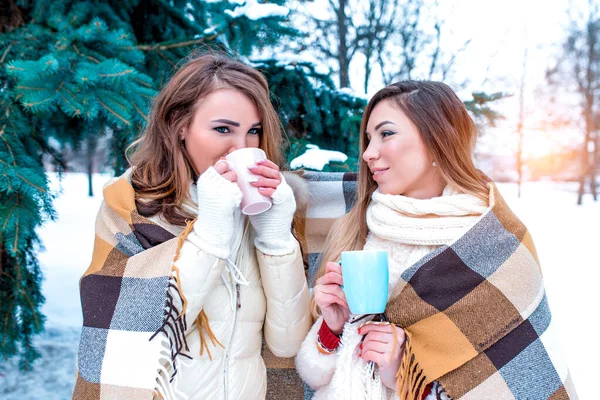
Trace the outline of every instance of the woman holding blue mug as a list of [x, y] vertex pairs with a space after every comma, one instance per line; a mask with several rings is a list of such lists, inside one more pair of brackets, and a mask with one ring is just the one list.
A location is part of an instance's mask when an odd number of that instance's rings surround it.
[[[315, 399], [451, 399], [508, 398], [526, 399], [568, 398], [573, 396], [567, 369], [553, 364], [549, 355], [556, 346], [545, 347], [550, 317], [535, 249], [528, 231], [505, 204], [492, 181], [475, 168], [472, 156], [477, 137], [477, 130], [463, 103], [446, 84], [428, 81], [401, 81], [378, 91], [366, 106], [361, 126], [360, 149], [362, 156], [358, 176], [357, 201], [353, 208], [335, 223], [324, 246], [312, 297], [314, 324], [296, 357], [296, 367], [303, 380], [316, 391]], [[351, 315], [343, 285], [346, 272], [338, 262], [343, 251], [380, 250], [389, 253], [388, 298], [383, 321], [348, 321]], [[531, 376], [527, 371], [548, 372]]]

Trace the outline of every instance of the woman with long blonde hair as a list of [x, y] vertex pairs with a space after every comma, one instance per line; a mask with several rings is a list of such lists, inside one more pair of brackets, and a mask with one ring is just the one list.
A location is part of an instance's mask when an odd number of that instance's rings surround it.
[[[446, 84], [429, 81], [401, 81], [376, 92], [365, 109], [361, 126], [360, 151], [362, 158], [358, 175], [357, 200], [353, 208], [334, 224], [324, 246], [313, 292], [312, 305], [315, 322], [296, 358], [297, 370], [304, 381], [316, 391], [314, 399], [449, 399], [512, 398], [523, 399], [568, 398], [565, 370], [554, 364], [544, 347], [533, 350], [528, 346], [547, 331], [550, 319], [535, 249], [527, 230], [505, 204], [493, 183], [475, 167], [472, 157], [478, 132], [463, 103]], [[341, 251], [364, 250], [387, 250], [389, 257], [389, 280], [388, 301], [383, 318], [351, 315], [343, 288], [344, 280], [339, 262]], [[548, 372], [543, 383], [531, 371]]]
[[[155, 98], [145, 132], [133, 146], [132, 168], [122, 176], [108, 183], [104, 190], [104, 201], [97, 218], [95, 246], [91, 264], [80, 282], [84, 322], [78, 359], [78, 375], [73, 397], [85, 399], [101, 398], [156, 399], [264, 399], [266, 395], [266, 370], [261, 354], [263, 337], [268, 348], [278, 357], [294, 357], [310, 326], [309, 297], [300, 247], [291, 230], [296, 204], [292, 190], [280, 172], [281, 125], [271, 103], [268, 84], [261, 72], [221, 54], [208, 54], [191, 59], [182, 65]], [[267, 158], [247, 167], [257, 177], [251, 185], [272, 199], [272, 207], [263, 213], [247, 217], [239, 211], [242, 196], [235, 172], [221, 159], [237, 149], [262, 148]]]

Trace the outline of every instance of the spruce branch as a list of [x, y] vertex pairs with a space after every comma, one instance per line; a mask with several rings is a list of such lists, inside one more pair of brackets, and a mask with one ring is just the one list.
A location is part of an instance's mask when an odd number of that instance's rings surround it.
[[125, 119], [117, 113], [114, 111], [108, 106], [101, 101], [102, 100], [97, 99], [98, 103], [108, 111], [122, 121], [123, 121], [124, 124], [128, 126], [130, 125], [130, 122]]
[[113, 77], [126, 75], [130, 74], [134, 72], [135, 71], [131, 69], [127, 69], [127, 70], [116, 73], [110, 74], [100, 74], [97, 76], [106, 77]]
[[[16, 176], [31, 186], [35, 188], [39, 191], [45, 193], [46, 191], [46, 190], [32, 183], [18, 173], [15, 173]], [[4, 161], [0, 159], [0, 163], [10, 167], [10, 165]]]
[[7, 47], [3, 53], [2, 57], [0, 59], [0, 63], [3, 63], [8, 53], [13, 45], [12, 41]]
[[146, 122], [147, 123], [149, 123], [149, 121], [147, 117], [138, 107], [134, 102], [133, 105], [135, 109], [143, 118]]
[[15, 157], [10, 145], [7, 140], [3, 137], [5, 131], [6, 125], [5, 123], [0, 130], [0, 138], [3, 140], [11, 155], [13, 165], [16, 167], [17, 167]]

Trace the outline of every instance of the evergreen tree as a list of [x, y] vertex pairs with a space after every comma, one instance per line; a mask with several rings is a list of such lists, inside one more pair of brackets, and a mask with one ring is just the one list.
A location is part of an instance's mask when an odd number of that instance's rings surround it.
[[[42, 276], [36, 258], [40, 245], [34, 228], [53, 217], [52, 200], [41, 158], [49, 155], [54, 162], [65, 168], [60, 152], [50, 145], [51, 139], [77, 146], [86, 141], [93, 141], [107, 129], [112, 131], [113, 166], [117, 175], [126, 168], [125, 148], [143, 128], [151, 100], [173, 71], [194, 47], [219, 48], [249, 61], [252, 55], [266, 48], [276, 46], [282, 37], [290, 38], [297, 33], [288, 23], [284, 1], [261, 2], [250, 0], [241, 5], [239, 1], [137, 0], [94, 0], [88, 1], [10, 0], [0, 23], [0, 224], [0, 328], [2, 332], [0, 354], [8, 358], [20, 353], [21, 367], [27, 370], [38, 355], [32, 343], [33, 336], [43, 330], [44, 318], [39, 310], [44, 300], [40, 291]], [[311, 65], [286, 64], [276, 60], [264, 60], [256, 63], [267, 75], [274, 90], [274, 99], [297, 148], [308, 138], [328, 146], [348, 148], [358, 133], [358, 119], [365, 101], [338, 93], [327, 75], [317, 74]]]

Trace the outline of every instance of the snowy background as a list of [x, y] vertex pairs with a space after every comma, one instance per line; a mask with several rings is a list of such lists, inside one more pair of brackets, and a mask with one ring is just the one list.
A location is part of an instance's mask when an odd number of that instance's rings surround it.
[[[595, 317], [589, 312], [599, 306], [597, 285], [600, 280], [600, 262], [594, 253], [600, 244], [600, 203], [592, 201], [591, 197], [585, 197], [583, 206], [576, 206], [576, 185], [570, 183], [530, 182], [524, 185], [522, 199], [517, 198], [515, 184], [499, 184], [500, 190], [512, 208], [531, 231], [541, 260], [550, 304], [558, 325], [563, 347], [580, 400], [598, 400], [595, 378], [600, 352], [596, 343]], [[87, 178], [85, 174], [70, 173], [60, 182], [51, 174], [53, 191], [61, 192], [54, 203], [58, 216], [57, 222], [48, 223], [38, 231], [46, 249], [40, 252], [39, 257], [45, 276], [43, 292], [47, 299], [43, 311], [48, 318], [45, 332], [36, 339], [37, 346], [43, 355], [31, 373], [19, 372], [16, 358], [0, 364], [0, 398], [5, 400], [46, 399], [69, 399], [74, 384], [76, 355], [82, 319], [78, 291], [78, 280], [90, 263], [93, 244], [95, 215], [100, 206], [102, 186], [110, 177], [106, 175], [94, 175], [95, 198], [87, 198]]]

